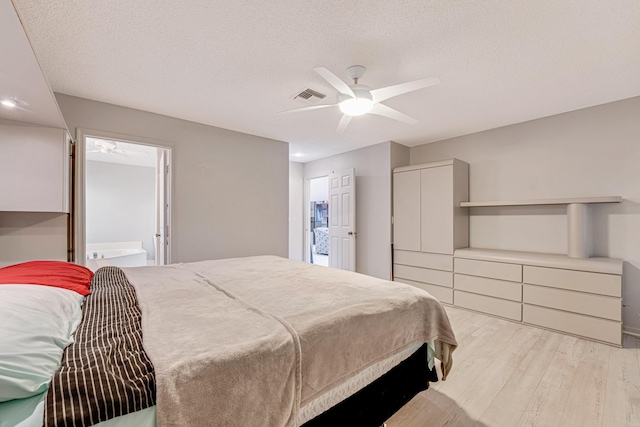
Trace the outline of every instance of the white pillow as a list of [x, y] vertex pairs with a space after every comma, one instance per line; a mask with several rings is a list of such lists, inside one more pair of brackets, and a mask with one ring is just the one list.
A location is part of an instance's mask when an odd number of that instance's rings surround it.
[[47, 286], [46, 285], [0, 285], [0, 402], [33, 396], [47, 390], [53, 373], [59, 368], [64, 348], [74, 341], [72, 336], [82, 317], [81, 307], [84, 297], [73, 291]]

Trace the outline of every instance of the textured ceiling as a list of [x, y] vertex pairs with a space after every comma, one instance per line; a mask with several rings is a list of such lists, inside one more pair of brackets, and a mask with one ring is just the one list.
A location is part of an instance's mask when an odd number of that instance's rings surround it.
[[[636, 0], [509, 0], [499, 1], [409, 0], [359, 1], [327, 0], [311, 2], [292, 0], [247, 1], [173, 0], [124, 0], [94, 1], [14, 0], [42, 67], [54, 91], [158, 113], [289, 142], [293, 151], [307, 154], [298, 161], [306, 161], [390, 140], [411, 146], [475, 132], [640, 95], [640, 2]], [[305, 106], [290, 97], [306, 87], [322, 92], [333, 102], [335, 90], [311, 70], [322, 65], [346, 80], [345, 68], [356, 63], [368, 67], [361, 83], [376, 88], [432, 76], [441, 77], [440, 85], [390, 99], [384, 103], [419, 120], [413, 127], [373, 115], [354, 118], [344, 134], [335, 133], [341, 115], [336, 107], [288, 115], [276, 115], [279, 111]]]

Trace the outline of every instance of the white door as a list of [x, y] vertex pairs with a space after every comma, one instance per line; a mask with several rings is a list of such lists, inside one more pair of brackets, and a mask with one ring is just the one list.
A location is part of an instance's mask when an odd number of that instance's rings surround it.
[[164, 265], [170, 263], [168, 255], [169, 231], [168, 222], [169, 213], [168, 190], [168, 183], [171, 181], [168, 179], [169, 173], [168, 150], [164, 149], [158, 148], [157, 162], [156, 173], [157, 171], [156, 192], [156, 232], [155, 237], [156, 259], [156, 265]]
[[356, 267], [356, 206], [355, 171], [353, 167], [339, 172], [332, 172], [329, 176], [329, 254], [329, 267], [355, 271]]

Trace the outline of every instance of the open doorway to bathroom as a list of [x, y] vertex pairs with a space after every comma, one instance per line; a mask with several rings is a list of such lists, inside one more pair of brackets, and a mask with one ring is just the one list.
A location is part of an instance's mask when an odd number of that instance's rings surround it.
[[129, 267], [151, 265], [163, 265], [169, 262], [169, 238], [170, 187], [169, 171], [170, 148], [99, 136], [85, 135], [83, 139], [82, 150], [83, 212], [82, 219], [84, 231], [83, 249], [77, 248], [77, 258], [82, 257], [85, 265], [94, 271], [103, 266]]
[[329, 264], [329, 235], [328, 231], [329, 221], [329, 206], [328, 183], [328, 176], [313, 178], [308, 180], [309, 184], [308, 227], [308, 239], [309, 243], [308, 252], [308, 261], [314, 264], [328, 266]]

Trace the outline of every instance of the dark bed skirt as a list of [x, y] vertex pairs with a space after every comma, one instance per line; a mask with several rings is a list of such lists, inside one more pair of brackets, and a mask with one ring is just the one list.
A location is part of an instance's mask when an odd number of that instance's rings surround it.
[[438, 381], [435, 369], [429, 371], [427, 364], [427, 348], [425, 344], [405, 360], [369, 385], [342, 402], [304, 424], [302, 427], [336, 427], [340, 426], [379, 427], [389, 418], [421, 391], [428, 389], [429, 383]]

